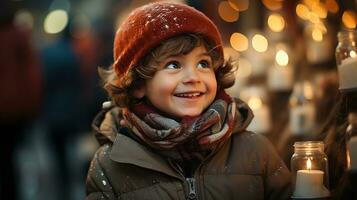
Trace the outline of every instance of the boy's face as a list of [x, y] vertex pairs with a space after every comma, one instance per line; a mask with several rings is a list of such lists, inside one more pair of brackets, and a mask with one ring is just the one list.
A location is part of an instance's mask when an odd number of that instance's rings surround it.
[[152, 79], [147, 80], [146, 84], [144, 87], [145, 95], [156, 108], [174, 117], [197, 116], [212, 103], [216, 95], [217, 89], [217, 83], [214, 71], [212, 65], [211, 57], [208, 55], [207, 50], [202, 46], [194, 48], [189, 54], [170, 57], [159, 63], [158, 71], [154, 75]]

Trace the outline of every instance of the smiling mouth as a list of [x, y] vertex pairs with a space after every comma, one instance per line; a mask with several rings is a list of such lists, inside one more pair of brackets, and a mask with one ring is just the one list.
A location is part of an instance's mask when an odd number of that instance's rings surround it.
[[180, 98], [195, 98], [203, 95], [203, 93], [199, 92], [193, 92], [191, 93], [178, 93], [173, 95]]

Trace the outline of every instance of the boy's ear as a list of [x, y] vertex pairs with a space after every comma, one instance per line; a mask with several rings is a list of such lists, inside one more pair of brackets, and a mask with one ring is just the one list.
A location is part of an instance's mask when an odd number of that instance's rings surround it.
[[133, 96], [139, 99], [143, 98], [145, 95], [145, 87], [143, 86], [141, 86], [137, 88], [133, 91]]

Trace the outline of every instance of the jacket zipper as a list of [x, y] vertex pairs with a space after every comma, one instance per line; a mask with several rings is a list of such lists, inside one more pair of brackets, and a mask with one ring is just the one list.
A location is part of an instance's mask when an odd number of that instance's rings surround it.
[[[198, 190], [196, 186], [196, 180], [193, 175], [193, 177], [186, 177], [184, 174], [184, 172], [180, 165], [176, 164], [170, 160], [169, 159], [169, 163], [171, 166], [172, 167], [184, 177], [186, 182], [188, 186], [188, 194], [187, 199], [190, 200], [197, 200], [199, 199], [198, 194]], [[199, 168], [200, 167], [196, 168], [199, 169]], [[194, 172], [193, 174], [195, 174]]]
[[195, 178], [186, 178], [186, 182], [188, 183], [189, 189], [188, 199], [191, 200], [196, 200], [197, 198], [196, 182]]

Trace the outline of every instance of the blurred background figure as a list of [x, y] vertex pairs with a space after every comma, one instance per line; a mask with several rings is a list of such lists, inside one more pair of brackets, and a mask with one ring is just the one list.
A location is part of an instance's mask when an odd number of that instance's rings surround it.
[[41, 58], [43, 66], [42, 70], [44, 79], [44, 97], [43, 108], [40, 121], [46, 129], [50, 149], [56, 159], [54, 160], [55, 164], [55, 177], [54, 181], [57, 182], [56, 187], [59, 191], [56, 193], [61, 195], [60, 199], [70, 199], [69, 195], [71, 186], [69, 176], [70, 169], [69, 164], [69, 155], [73, 152], [66, 152], [70, 144], [74, 144], [71, 141], [75, 140], [78, 135], [82, 121], [81, 116], [81, 112], [84, 108], [81, 103], [81, 81], [80, 60], [75, 52], [72, 37], [70, 31], [70, 25], [67, 25], [64, 31], [60, 34], [56, 35], [57, 39], [41, 49]]
[[15, 151], [20, 145], [26, 129], [30, 127], [30, 125], [39, 113], [40, 104], [42, 99], [42, 82], [39, 59], [34, 49], [30, 31], [23, 27], [15, 25], [14, 20], [14, 16], [16, 9], [12, 3], [1, 1], [0, 6], [0, 42], [1, 46], [0, 55], [0, 89], [1, 93], [0, 100], [0, 125], [2, 140], [0, 147], [1, 160], [2, 160], [0, 180], [0, 199], [16, 199], [18, 192], [17, 184], [18, 177], [16, 172], [15, 157]]

